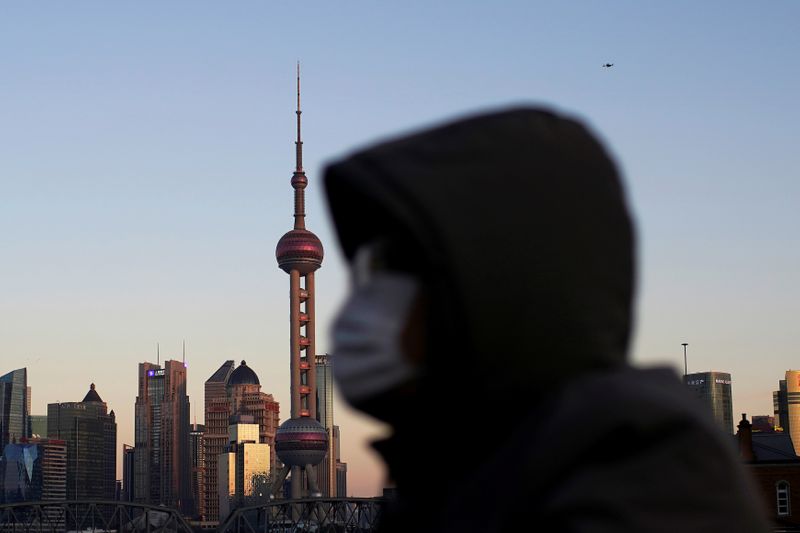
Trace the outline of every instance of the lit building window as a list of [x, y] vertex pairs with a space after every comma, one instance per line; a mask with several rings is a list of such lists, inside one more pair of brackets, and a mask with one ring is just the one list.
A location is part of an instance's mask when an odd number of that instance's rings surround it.
[[789, 483], [785, 481], [781, 481], [776, 484], [777, 510], [777, 516], [790, 516], [790, 506]]

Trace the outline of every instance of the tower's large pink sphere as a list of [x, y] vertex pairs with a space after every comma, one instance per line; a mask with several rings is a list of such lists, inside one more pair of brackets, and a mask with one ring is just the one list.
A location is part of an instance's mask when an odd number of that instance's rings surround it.
[[293, 229], [282, 236], [276, 247], [276, 257], [279, 267], [288, 273], [292, 270], [297, 270], [302, 274], [307, 274], [316, 270], [321, 267], [324, 254], [322, 243], [314, 233], [304, 229]]
[[306, 417], [288, 419], [281, 424], [276, 433], [275, 446], [279, 458], [285, 465], [292, 466], [317, 465], [323, 460], [328, 448], [328, 437], [325, 428], [313, 418]]

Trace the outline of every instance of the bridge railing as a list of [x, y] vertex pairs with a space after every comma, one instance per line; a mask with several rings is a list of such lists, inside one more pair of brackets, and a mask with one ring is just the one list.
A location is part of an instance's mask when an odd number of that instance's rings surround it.
[[[56, 501], [22, 502], [0, 505], [0, 533], [192, 533], [193, 529], [177, 510], [161, 506], [119, 501], [76, 501]], [[217, 529], [215, 533], [283, 533], [308, 531], [318, 533], [369, 533], [376, 530], [385, 500], [374, 498], [314, 498], [294, 500], [277, 500], [257, 506], [239, 508], [232, 512]]]
[[369, 498], [312, 498], [296, 500], [277, 500], [263, 505], [239, 508], [232, 512], [218, 528], [217, 533], [283, 533], [309, 531], [320, 533], [368, 533], [376, 530], [384, 503], [383, 499]]
[[177, 510], [165, 507], [119, 501], [94, 501], [76, 500], [55, 502], [46, 501], [32, 502], [22, 502], [0, 505], [0, 533], [86, 533], [90, 532], [145, 533], [192, 533], [192, 528]]

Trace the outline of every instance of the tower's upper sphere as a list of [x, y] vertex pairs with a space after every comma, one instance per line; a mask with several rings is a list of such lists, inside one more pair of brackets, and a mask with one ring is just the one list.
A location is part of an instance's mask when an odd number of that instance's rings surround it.
[[324, 254], [322, 243], [314, 233], [304, 229], [293, 229], [282, 236], [276, 247], [276, 257], [279, 267], [288, 273], [292, 270], [297, 270], [303, 275], [314, 271], [321, 267]]
[[308, 181], [307, 177], [306, 177], [304, 172], [300, 171], [295, 171], [291, 179], [291, 184], [294, 189], [304, 189], [307, 187]]
[[275, 438], [275, 446], [279, 459], [288, 466], [318, 465], [323, 459], [327, 451], [327, 433], [324, 427], [314, 419], [309, 417], [287, 419], [278, 429]]

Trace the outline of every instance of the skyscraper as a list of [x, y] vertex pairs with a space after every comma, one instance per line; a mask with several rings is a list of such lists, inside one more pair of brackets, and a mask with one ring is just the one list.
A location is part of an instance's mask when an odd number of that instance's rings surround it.
[[205, 460], [203, 440], [205, 430], [205, 426], [194, 423], [190, 428], [189, 434], [190, 444], [191, 477], [192, 495], [192, 516], [196, 518], [201, 518], [205, 507], [204, 501], [205, 495]]
[[731, 385], [732, 381], [730, 373], [710, 371], [688, 374], [684, 376], [685, 383], [697, 396], [700, 400], [708, 406], [714, 418], [726, 433], [733, 434], [732, 398]]
[[347, 463], [342, 462], [340, 452], [341, 448], [340, 429], [338, 425], [334, 425], [333, 428], [333, 438], [335, 443], [334, 447], [335, 453], [336, 483], [336, 493], [337, 497], [347, 497]]
[[28, 424], [27, 429], [26, 437], [31, 437], [32, 430], [31, 427], [31, 416], [32, 390], [30, 384], [26, 388], [26, 406], [25, 413]]
[[327, 449], [327, 432], [316, 419], [316, 370], [314, 366], [315, 344], [315, 271], [321, 267], [324, 253], [322, 244], [317, 236], [305, 228], [305, 204], [304, 191], [308, 184], [302, 163], [302, 154], [299, 65], [298, 63], [297, 82], [297, 121], [296, 164], [291, 180], [294, 191], [294, 228], [282, 236], [276, 247], [276, 257], [279, 267], [290, 275], [290, 369], [291, 419], [283, 422], [276, 435], [276, 452], [285, 466], [276, 480], [273, 491], [279, 487], [291, 468], [291, 498], [299, 498], [302, 494], [302, 478], [303, 472], [312, 494], [319, 493], [313, 468], [322, 460]]
[[[231, 417], [250, 416], [259, 429], [257, 442], [269, 445], [270, 449], [274, 449], [276, 433], [279, 422], [279, 403], [269, 394], [262, 392], [259, 378], [253, 369], [244, 361], [234, 369], [234, 361], [227, 361], [206, 381], [204, 450], [205, 462], [205, 520], [215, 521], [219, 519], [219, 502], [217, 478], [219, 470], [217, 463], [218, 458], [230, 443], [228, 430]], [[270, 453], [270, 472], [275, 468], [274, 453]]]
[[47, 415], [29, 415], [30, 438], [43, 438], [47, 437]]
[[88, 499], [107, 500], [114, 499], [116, 475], [116, 460], [117, 428], [114, 411], [108, 411], [107, 403], [103, 402], [92, 382], [89, 390], [81, 402], [48, 403], [48, 416], [47, 425], [48, 437], [65, 441], [67, 450], [66, 477], [66, 494], [69, 499]]
[[10, 372], [0, 377], [0, 451], [7, 444], [28, 436], [29, 424], [27, 417], [28, 411], [28, 405], [27, 396], [28, 392], [27, 379], [27, 368], [21, 368]]
[[331, 357], [327, 354], [316, 356], [315, 360], [317, 377], [317, 392], [316, 396], [317, 408], [317, 420], [325, 428], [328, 438], [328, 447], [325, 457], [316, 470], [319, 490], [324, 497], [337, 497], [336, 471], [337, 441], [334, 437], [333, 394], [333, 372]]
[[191, 513], [191, 485], [189, 447], [189, 420], [190, 406], [187, 391], [187, 371], [185, 362], [170, 360], [164, 363], [164, 367], [147, 362], [139, 364], [139, 393], [136, 399], [135, 418], [134, 501], [175, 508], [186, 514]]
[[788, 409], [787, 384], [785, 379], [783, 380], [779, 380], [779, 386], [777, 391], [773, 391], [773, 414], [775, 418], [775, 426], [783, 429], [786, 434], [790, 432]]
[[203, 441], [205, 464], [205, 494], [203, 500], [205, 506], [203, 514], [204, 520], [215, 521], [219, 519], [219, 500], [217, 488], [217, 481], [218, 475], [217, 460], [227, 443], [230, 412], [230, 406], [227, 396], [226, 385], [228, 378], [233, 371], [236, 363], [232, 360], [226, 360], [205, 383], [204, 387], [205, 431]]
[[[255, 424], [259, 426], [259, 442], [268, 444], [272, 450], [275, 445], [275, 438], [279, 423], [279, 404], [272, 395], [261, 391], [260, 381], [256, 373], [243, 361], [231, 374], [226, 385], [226, 389], [230, 403], [230, 412], [232, 416], [245, 415], [252, 416]], [[275, 467], [275, 459], [271, 457], [271, 466]]]
[[121, 500], [130, 502], [134, 500], [134, 483], [135, 461], [135, 448], [127, 444], [123, 444], [122, 462], [123, 474], [121, 496]]
[[22, 442], [12, 443], [5, 446], [0, 463], [0, 504], [27, 501], [62, 501], [66, 499], [66, 474], [67, 454], [65, 441], [54, 439], [22, 439]]
[[785, 374], [786, 390], [787, 412], [788, 429], [784, 427], [784, 430], [789, 432], [792, 442], [796, 452], [800, 451], [800, 370], [787, 370]]

